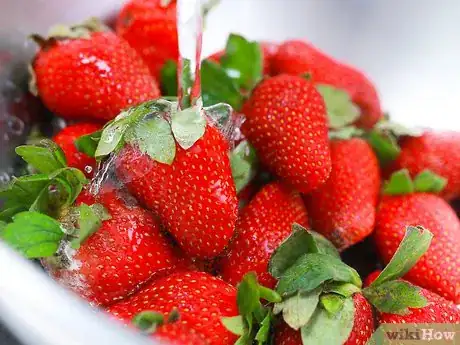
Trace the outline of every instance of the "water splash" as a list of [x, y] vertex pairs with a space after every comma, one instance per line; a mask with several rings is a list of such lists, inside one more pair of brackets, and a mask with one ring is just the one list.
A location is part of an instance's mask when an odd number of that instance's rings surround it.
[[[202, 35], [203, 27], [203, 12], [201, 0], [178, 0], [177, 5], [177, 23], [179, 50], [178, 81], [179, 108], [183, 109], [190, 105], [196, 105], [201, 108], [202, 107], [200, 74], [201, 64]], [[190, 78], [192, 82], [190, 86]]]

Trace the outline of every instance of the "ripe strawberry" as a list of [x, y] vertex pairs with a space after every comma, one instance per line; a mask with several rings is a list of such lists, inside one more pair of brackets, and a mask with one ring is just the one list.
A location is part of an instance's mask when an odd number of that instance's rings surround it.
[[122, 109], [150, 99], [154, 99], [160, 96], [158, 85], [139, 55], [123, 40], [110, 31], [105, 31], [95, 23], [87, 23], [68, 29], [67, 36], [57, 33], [46, 40], [35, 35], [35, 39], [40, 45], [40, 49], [32, 62], [33, 71], [36, 91], [44, 103], [50, 110], [67, 119], [88, 119], [104, 121], [114, 118]]
[[164, 343], [170, 345], [208, 345], [209, 343], [202, 335], [197, 333], [186, 324], [178, 322], [168, 324], [161, 326], [153, 333], [152, 338], [160, 343]]
[[277, 53], [273, 58], [272, 65], [273, 73], [278, 74], [287, 73], [285, 74], [300, 75], [307, 73], [311, 74], [314, 83], [330, 85], [348, 92], [353, 102], [361, 108], [362, 113], [360, 118], [357, 123], [360, 127], [370, 128], [383, 116], [378, 95], [374, 86], [371, 82], [362, 72], [344, 64], [336, 60], [322, 52], [312, 45], [301, 41], [285, 41], [278, 49]]
[[70, 246], [63, 250], [63, 259], [60, 266], [49, 266], [51, 275], [55, 277], [58, 282], [72, 289], [95, 304], [109, 305], [115, 301], [123, 298], [138, 290], [140, 286], [155, 276], [166, 274], [173, 270], [178, 262], [173, 250], [162, 233], [159, 225], [151, 214], [137, 206], [129, 206], [115, 190], [105, 189], [95, 198], [87, 192], [83, 192], [77, 200], [77, 205], [82, 204], [92, 205], [97, 202], [105, 207], [111, 218], [102, 221], [101, 226], [75, 250]]
[[[351, 332], [348, 338], [344, 343], [344, 345], [365, 345], [372, 335], [374, 328], [374, 324], [372, 307], [362, 294], [356, 293], [358, 294], [353, 295], [353, 299], [355, 311], [355, 315]], [[302, 345], [302, 341], [300, 332], [290, 328], [286, 323], [281, 323], [275, 332], [275, 345]]]
[[[96, 166], [96, 162], [94, 158], [90, 157], [85, 154], [78, 151], [75, 145], [75, 140], [84, 135], [92, 133], [100, 129], [100, 126], [92, 123], [87, 123], [83, 122], [68, 126], [60, 131], [60, 132], [53, 137], [53, 141], [59, 145], [65, 154], [68, 166], [77, 168], [84, 172], [87, 177], [92, 177]], [[87, 171], [86, 167], [90, 167], [92, 169]]]
[[177, 308], [180, 315], [179, 323], [188, 327], [204, 337], [210, 345], [218, 345], [233, 344], [237, 338], [223, 326], [220, 320], [222, 316], [236, 316], [238, 312], [236, 301], [236, 289], [223, 281], [206, 273], [200, 272], [190, 272], [188, 273], [176, 273], [167, 277], [156, 280], [133, 296], [110, 307], [107, 311], [122, 321], [129, 323], [137, 313], [147, 310], [155, 311], [167, 315], [172, 308]]
[[[260, 42], [260, 46], [262, 50], [263, 62], [263, 75], [272, 75], [272, 60], [276, 53], [278, 48], [278, 44], [270, 42]], [[221, 58], [226, 52], [222, 50], [215, 53], [208, 57], [209, 60], [219, 63]]]
[[460, 196], [460, 134], [456, 132], [439, 132], [427, 131], [421, 136], [404, 138], [401, 145], [401, 152], [397, 159], [392, 166], [393, 170], [398, 170], [403, 168], [407, 168], [413, 177], [424, 170], [428, 169], [435, 173], [447, 178], [448, 182], [446, 187], [441, 194], [445, 199], [450, 200]]
[[160, 71], [164, 63], [168, 60], [176, 61], [179, 55], [178, 46], [176, 15], [176, 1], [174, 0], [165, 3], [165, 0], [130, 0], [122, 9], [118, 15], [116, 26], [117, 34], [126, 40], [142, 57], [148, 66], [152, 74], [159, 80], [160, 76]]
[[328, 238], [340, 251], [361, 241], [373, 231], [375, 220], [376, 206], [380, 188], [380, 172], [377, 159], [370, 145], [364, 140], [357, 138], [346, 140], [332, 141], [330, 145], [332, 165], [331, 175], [325, 183], [306, 197], [307, 208], [312, 222], [313, 229]]
[[296, 192], [278, 182], [274, 182], [263, 187], [242, 211], [236, 227], [237, 235], [230, 247], [230, 252], [221, 260], [221, 273], [224, 280], [234, 285], [240, 282], [247, 272], [253, 271], [257, 274], [259, 282], [263, 285], [272, 288], [277, 281], [268, 273], [268, 262], [272, 253], [291, 232], [292, 224], [297, 223], [304, 226], [308, 226], [308, 215], [300, 195]]
[[260, 159], [266, 166], [301, 192], [307, 193], [313, 190], [326, 181], [329, 176], [331, 168], [330, 154], [327, 133], [327, 121], [324, 102], [321, 96], [312, 84], [303, 78], [295, 76], [281, 75], [263, 81], [257, 86], [243, 109], [246, 119], [242, 127], [243, 133], [256, 149]]
[[460, 222], [452, 208], [441, 198], [435, 195], [426, 193], [414, 193], [406, 195], [385, 196], [382, 200], [377, 213], [375, 231], [375, 240], [377, 248], [383, 261], [387, 263], [395, 252], [399, 243], [403, 237], [405, 227], [409, 225], [420, 225], [430, 230], [434, 235], [431, 246], [427, 252], [409, 272], [405, 275], [405, 279], [417, 285], [435, 292], [456, 303], [460, 303], [460, 258], [458, 254], [460, 250]]
[[215, 257], [225, 248], [233, 233], [237, 215], [237, 201], [235, 189], [232, 179], [227, 152], [228, 148], [225, 140], [215, 127], [208, 125], [204, 136], [196, 142], [194, 146], [189, 149], [185, 150], [178, 146], [174, 162], [170, 165], [162, 164], [151, 159], [136, 148], [128, 145], [120, 153], [117, 160], [116, 167], [118, 174], [130, 191], [139, 201], [157, 214], [176, 239], [181, 247], [190, 255], [205, 258]]

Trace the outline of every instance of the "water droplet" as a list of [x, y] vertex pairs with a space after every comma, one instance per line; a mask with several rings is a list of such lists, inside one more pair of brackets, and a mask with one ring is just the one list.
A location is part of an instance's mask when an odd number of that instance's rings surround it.
[[85, 172], [89, 174], [93, 171], [93, 167], [91, 166], [85, 166], [84, 171], [85, 169]]

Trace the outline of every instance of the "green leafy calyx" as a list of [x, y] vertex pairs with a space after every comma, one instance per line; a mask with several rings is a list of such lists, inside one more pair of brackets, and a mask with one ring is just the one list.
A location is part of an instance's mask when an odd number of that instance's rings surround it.
[[391, 174], [389, 181], [384, 184], [383, 191], [385, 195], [406, 195], [414, 192], [437, 193], [441, 192], [447, 184], [447, 179], [441, 176], [436, 174], [429, 170], [425, 170], [421, 172], [412, 180], [409, 171], [406, 169], [402, 169]]

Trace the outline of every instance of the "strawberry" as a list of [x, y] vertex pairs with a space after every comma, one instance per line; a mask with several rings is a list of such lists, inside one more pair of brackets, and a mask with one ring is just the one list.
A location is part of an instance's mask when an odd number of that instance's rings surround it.
[[91, 177], [93, 175], [96, 164], [95, 159], [83, 153], [78, 151], [75, 145], [75, 140], [82, 136], [99, 130], [100, 126], [96, 124], [83, 122], [68, 126], [62, 130], [53, 137], [53, 141], [59, 145], [64, 152], [67, 161], [67, 165], [79, 169], [84, 172], [87, 177]]
[[442, 132], [426, 131], [422, 136], [416, 137], [408, 137], [403, 139], [401, 145], [401, 152], [392, 166], [393, 171], [404, 168], [408, 169], [412, 177], [427, 169], [448, 179], [446, 188], [442, 191], [441, 196], [448, 200], [456, 198], [460, 195], [460, 134], [456, 132]]
[[192, 329], [184, 323], [176, 322], [177, 323], [167, 324], [158, 328], [155, 332], [152, 338], [160, 343], [165, 343], [169, 345], [206, 345], [210, 343], [200, 334], [196, 333]]
[[176, 61], [179, 55], [178, 46], [176, 14], [176, 1], [152, 0], [131, 0], [125, 4], [119, 13], [116, 24], [116, 30], [117, 34], [128, 42], [142, 57], [148, 66], [152, 74], [159, 80], [160, 76], [160, 71], [164, 63], [168, 60]]
[[375, 219], [375, 211], [380, 188], [380, 172], [377, 159], [372, 149], [365, 140], [357, 138], [353, 139], [332, 141], [330, 145], [332, 165], [331, 175], [325, 183], [306, 197], [306, 202], [313, 228], [333, 242], [338, 249], [342, 250], [361, 241], [373, 231]]
[[[82, 193], [77, 200], [77, 205], [83, 204], [94, 208], [103, 206], [107, 213], [99, 228], [82, 243], [75, 246], [73, 242], [63, 250], [60, 265], [56, 267], [48, 263], [51, 275], [60, 283], [72, 289], [89, 300], [96, 304], [108, 305], [133, 293], [143, 284], [154, 277], [172, 272], [179, 262], [167, 240], [161, 232], [160, 226], [151, 214], [137, 206], [130, 206], [123, 201], [122, 197], [116, 190], [106, 188], [95, 197], [87, 192]], [[64, 216], [62, 220], [65, 228], [72, 220], [72, 216]]]
[[412, 193], [404, 195], [388, 195], [383, 198], [377, 212], [374, 239], [382, 260], [387, 263], [395, 252], [398, 244], [404, 235], [404, 228], [409, 225], [421, 225], [429, 229], [434, 235], [431, 247], [415, 266], [406, 274], [405, 279], [417, 285], [435, 292], [456, 303], [460, 303], [460, 258], [458, 254], [460, 250], [460, 222], [454, 210], [440, 197], [432, 194], [424, 193]]
[[[262, 56], [263, 60], [262, 64], [263, 68], [263, 75], [272, 75], [272, 60], [276, 53], [278, 48], [278, 44], [271, 42], [260, 42], [260, 46], [262, 50]], [[214, 62], [219, 63], [221, 59], [225, 54], [225, 50], [221, 50], [213, 54], [206, 59], [208, 59]]]
[[274, 182], [263, 187], [242, 211], [236, 227], [237, 235], [230, 247], [230, 252], [221, 260], [221, 272], [223, 279], [235, 286], [248, 271], [255, 271], [261, 284], [271, 288], [277, 283], [267, 270], [270, 256], [283, 240], [289, 236], [293, 224], [297, 223], [304, 226], [308, 226], [308, 215], [300, 195], [296, 192], [278, 182]]
[[50, 37], [46, 39], [35, 35], [34, 39], [39, 43], [40, 49], [32, 61], [33, 79], [32, 91], [40, 96], [45, 105], [52, 111], [66, 119], [89, 119], [99, 121], [106, 121], [115, 117], [122, 109], [150, 99], [158, 98], [160, 94], [157, 83], [140, 57], [127, 43], [112, 32], [103, 29], [99, 23], [88, 22], [82, 25], [66, 28], [61, 27], [50, 32]]
[[233, 234], [237, 216], [238, 203], [234, 184], [232, 178], [228, 152], [229, 148], [226, 140], [207, 117], [206, 109], [200, 112], [196, 107], [177, 112], [177, 104], [161, 100], [157, 102], [148, 102], [130, 109], [104, 128], [95, 155], [101, 158], [114, 151], [117, 153], [114, 165], [117, 175], [130, 191], [142, 204], [155, 213], [187, 254], [203, 259], [215, 257], [225, 248]]
[[[352, 329], [347, 339], [343, 344], [346, 345], [365, 345], [370, 338], [374, 330], [374, 324], [372, 307], [362, 294], [358, 293], [353, 295], [353, 300], [355, 312], [355, 316]], [[286, 323], [282, 323], [276, 330], [275, 337], [275, 345], [302, 345], [302, 340], [300, 332], [289, 327]]]
[[203, 272], [190, 272], [186, 273], [177, 273], [154, 281], [136, 294], [108, 308], [107, 312], [120, 320], [129, 323], [135, 315], [145, 310], [155, 311], [166, 315], [172, 308], [177, 308], [180, 315], [179, 323], [189, 328], [205, 338], [208, 344], [230, 345], [235, 342], [236, 336], [227, 331], [219, 319], [224, 316], [234, 316], [238, 314], [236, 302], [236, 292], [235, 288], [219, 279]]
[[276, 174], [301, 192], [308, 193], [323, 184], [329, 176], [331, 169], [331, 164], [327, 133], [327, 121], [324, 102], [321, 96], [315, 88], [313, 84], [301, 77], [285, 75], [281, 75], [263, 80], [255, 89], [243, 109], [246, 119], [242, 126], [243, 133], [255, 148], [261, 161]]
[[274, 74], [283, 74], [283, 73], [295, 75], [310, 74], [315, 83], [330, 85], [339, 89], [345, 90], [349, 95], [354, 103], [360, 107], [362, 113], [360, 118], [357, 123], [360, 127], [371, 128], [383, 116], [377, 91], [371, 81], [360, 71], [350, 66], [344, 64], [327, 55], [312, 45], [301, 41], [285, 41], [279, 48], [272, 60], [272, 69]]

